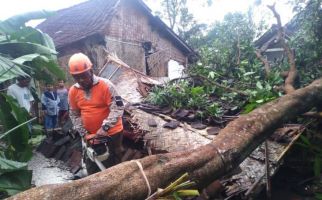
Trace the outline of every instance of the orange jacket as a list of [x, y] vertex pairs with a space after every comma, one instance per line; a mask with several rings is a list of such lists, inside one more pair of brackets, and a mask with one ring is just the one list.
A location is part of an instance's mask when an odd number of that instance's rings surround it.
[[119, 113], [114, 110], [120, 108], [115, 108], [116, 105], [114, 101], [115, 100], [114, 96], [116, 93], [112, 84], [108, 84], [111, 83], [105, 79], [94, 76], [94, 84], [90, 91], [86, 93], [77, 83], [69, 89], [69, 100], [71, 113], [75, 113], [72, 111], [77, 111], [79, 112], [82, 124], [87, 131], [91, 134], [95, 134], [102, 126], [103, 122], [110, 121], [115, 121], [109, 130], [108, 129], [107, 135], [113, 135], [122, 131], [123, 130], [122, 119]]

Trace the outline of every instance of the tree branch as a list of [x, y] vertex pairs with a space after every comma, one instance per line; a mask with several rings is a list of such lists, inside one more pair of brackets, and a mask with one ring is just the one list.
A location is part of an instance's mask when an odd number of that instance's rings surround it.
[[257, 57], [264, 65], [264, 67], [266, 76], [267, 78], [270, 73], [270, 65], [267, 59], [262, 55], [260, 50], [257, 49], [255, 52], [255, 53]]
[[273, 12], [273, 13], [277, 21], [278, 31], [278, 36], [280, 39], [280, 40], [285, 52], [286, 52], [290, 66], [289, 70], [288, 75], [285, 80], [285, 85], [284, 87], [287, 94], [295, 91], [294, 84], [296, 78], [298, 74], [296, 68], [294, 55], [292, 51], [288, 45], [287, 44], [284, 37], [285, 35], [285, 31], [283, 27], [282, 26], [280, 15], [277, 12], [275, 8], [275, 3], [272, 5], [267, 7]]

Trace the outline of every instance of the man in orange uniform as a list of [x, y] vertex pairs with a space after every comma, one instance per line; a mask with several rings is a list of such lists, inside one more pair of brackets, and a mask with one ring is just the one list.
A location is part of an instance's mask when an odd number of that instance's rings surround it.
[[[124, 106], [121, 98], [117, 93], [113, 84], [109, 80], [93, 75], [92, 64], [89, 58], [85, 55], [81, 53], [73, 54], [69, 61], [69, 72], [77, 83], [72, 86], [69, 91], [70, 117], [74, 125], [74, 129], [78, 131], [81, 136], [88, 140], [89, 140], [95, 136], [108, 136], [109, 138], [107, 144], [110, 150], [111, 157], [114, 159], [113, 164], [116, 164], [120, 162], [123, 149], [122, 143], [123, 135], [122, 114], [123, 116]], [[85, 158], [85, 164], [89, 174], [94, 173], [98, 171], [96, 164]], [[94, 143], [92, 148], [96, 151], [102, 151], [102, 145]]]

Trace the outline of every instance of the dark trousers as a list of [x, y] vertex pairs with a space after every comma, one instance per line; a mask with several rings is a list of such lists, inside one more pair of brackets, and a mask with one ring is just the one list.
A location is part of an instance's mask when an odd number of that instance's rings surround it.
[[67, 121], [68, 119], [68, 110], [59, 110], [58, 115], [58, 123], [61, 128]]
[[46, 130], [50, 129], [54, 129], [56, 127], [57, 121], [57, 115], [45, 115], [45, 128]]

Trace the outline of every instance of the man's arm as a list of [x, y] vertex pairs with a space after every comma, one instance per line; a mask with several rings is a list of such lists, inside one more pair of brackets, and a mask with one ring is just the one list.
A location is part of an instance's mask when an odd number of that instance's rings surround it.
[[44, 98], [46, 98], [44, 94], [42, 94], [41, 98], [42, 110], [45, 111], [46, 111], [47, 107], [46, 109], [46, 99]]
[[73, 125], [73, 129], [77, 131], [82, 137], [89, 133], [88, 132], [84, 127], [81, 119], [81, 115], [80, 110], [77, 106], [75, 96], [72, 89], [69, 91], [68, 98], [70, 107], [69, 116], [71, 120]]
[[59, 107], [59, 104], [61, 101], [58, 95], [57, 94], [56, 104], [57, 102], [57, 107]]
[[109, 105], [110, 111], [110, 112], [107, 118], [103, 120], [102, 126], [103, 125], [107, 125], [110, 127], [111, 127], [115, 126], [119, 119], [120, 118], [123, 116], [124, 110], [124, 105], [122, 99], [117, 93], [113, 85], [111, 84], [109, 84], [109, 88], [110, 96], [109, 94], [107, 98], [110, 98], [111, 100], [111, 104]]
[[87, 133], [88, 135], [88, 132], [84, 127], [82, 123], [81, 117], [80, 115], [80, 111], [78, 110], [70, 109], [69, 116], [71, 120], [73, 125], [73, 129], [77, 131], [82, 137], [86, 135]]

